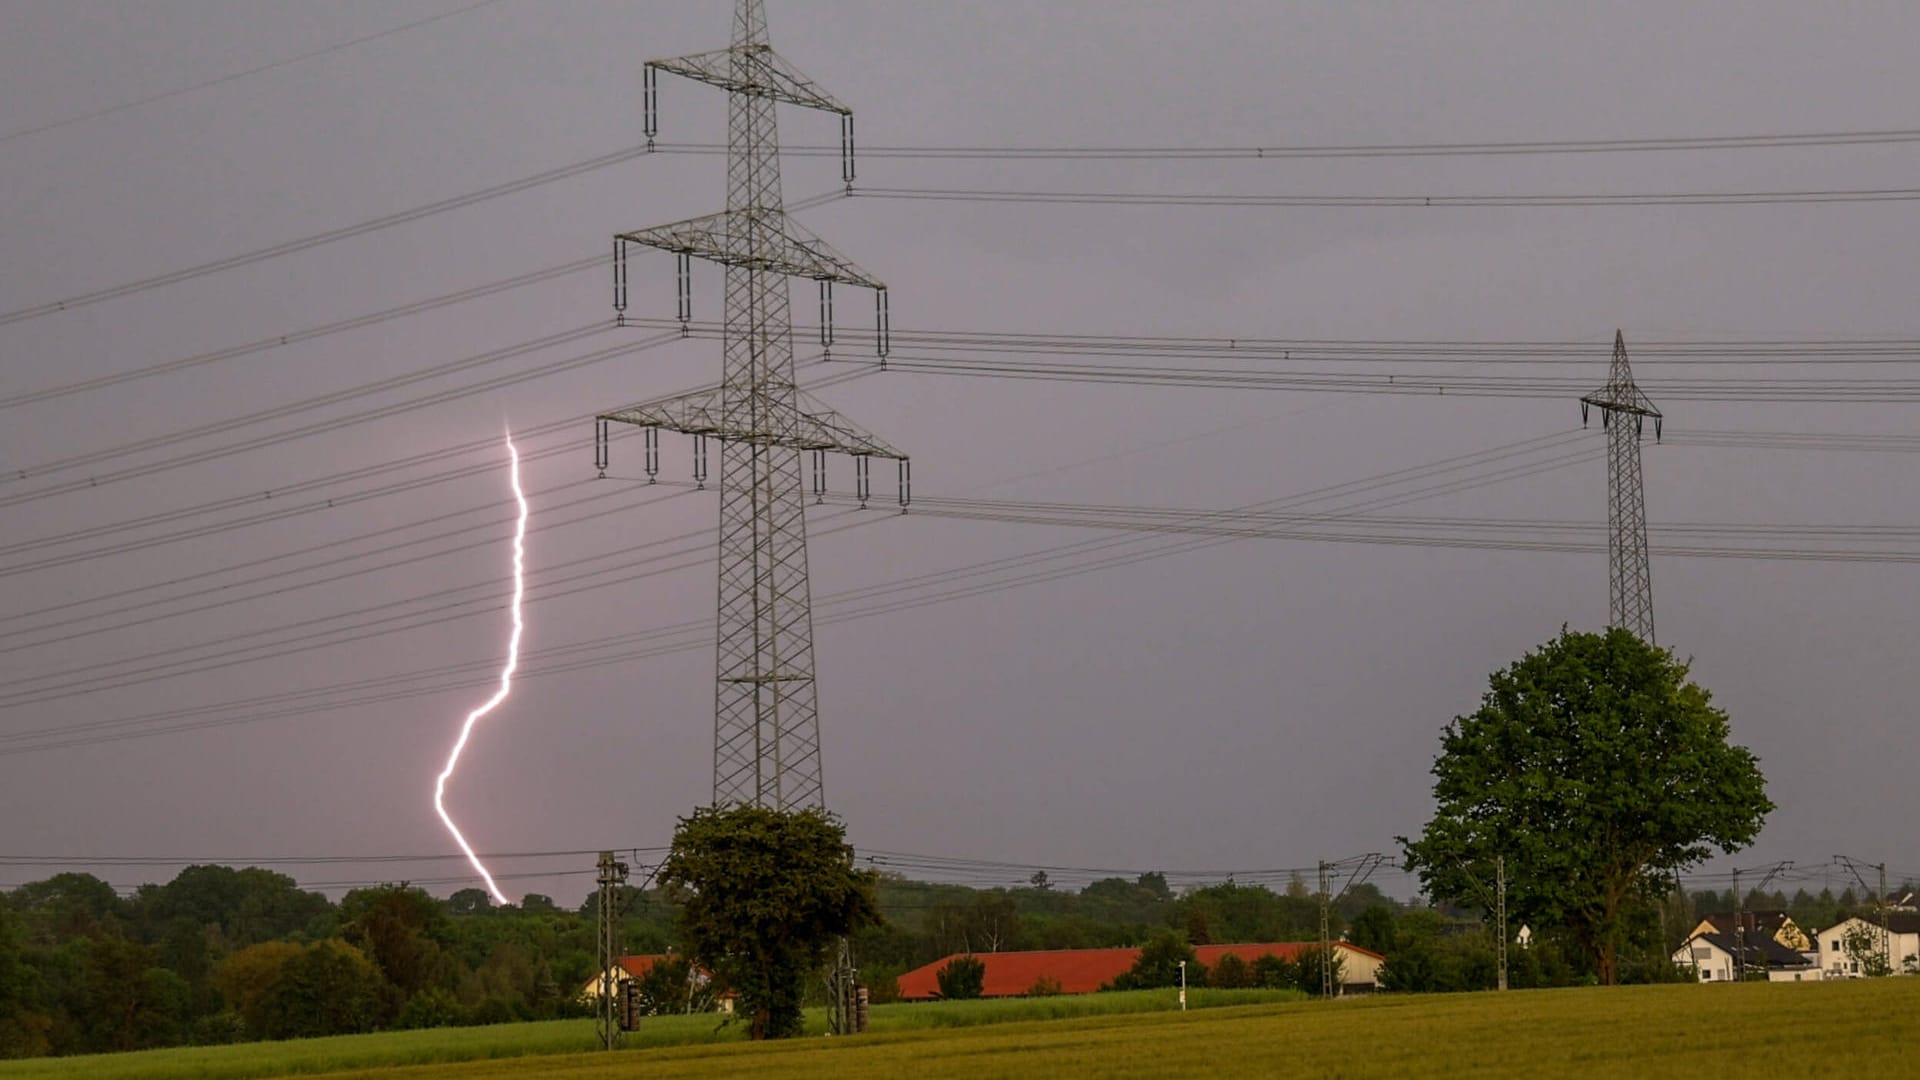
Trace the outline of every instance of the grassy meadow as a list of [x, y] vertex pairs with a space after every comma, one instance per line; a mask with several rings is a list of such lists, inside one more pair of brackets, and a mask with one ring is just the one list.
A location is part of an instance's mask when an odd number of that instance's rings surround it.
[[[590, 1020], [566, 1020], [218, 1046], [177, 1048], [130, 1053], [0, 1062], [0, 1080], [148, 1080], [187, 1076], [217, 1080], [316, 1075], [363, 1069], [368, 1073], [404, 1066], [518, 1059], [533, 1055], [565, 1055], [595, 1050], [594, 1026]], [[871, 1035], [1096, 1016], [1164, 1012], [1178, 1008], [1170, 992], [1134, 992], [1022, 999], [875, 1006], [871, 1014]], [[744, 1042], [744, 1025], [721, 1025], [716, 1015], [648, 1017], [640, 1032], [626, 1035], [626, 1051]], [[1189, 993], [1190, 1008], [1199, 1009], [1299, 1001], [1303, 996], [1293, 991], [1195, 989]], [[808, 1031], [822, 1036], [827, 1028], [824, 1010], [809, 1010]], [[509, 1062], [508, 1069], [529, 1069], [528, 1062]]]
[[1702, 1076], [1908, 1077], [1920, 1059], [1920, 977], [1822, 984], [1679, 985], [1392, 997], [1010, 1023], [970, 1028], [873, 1034], [854, 1039], [806, 1039], [777, 1044], [666, 1048], [634, 1055], [575, 1055], [423, 1067], [396, 1073], [354, 1072], [331, 1080], [392, 1075], [403, 1080], [496, 1080], [527, 1075], [579, 1080], [633, 1076], [686, 1080], [752, 1075], [757, 1080], [829, 1076], [854, 1080], [867, 1078], [1130, 1077], [1623, 1077], [1696, 1080]]

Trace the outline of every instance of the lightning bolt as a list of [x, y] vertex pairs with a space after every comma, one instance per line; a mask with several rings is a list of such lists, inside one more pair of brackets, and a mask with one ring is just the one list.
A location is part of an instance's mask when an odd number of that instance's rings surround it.
[[505, 664], [501, 672], [499, 688], [483, 705], [467, 714], [459, 736], [435, 785], [434, 805], [441, 819], [497, 901], [504, 907], [509, 901], [453, 821], [444, 805], [445, 788], [477, 722], [499, 705], [510, 693], [512, 676], [517, 667], [519, 646], [523, 628], [521, 608], [524, 595], [524, 539], [528, 517], [528, 504], [520, 484], [518, 454], [509, 432], [506, 442], [510, 463], [510, 482], [519, 510], [513, 545], [513, 567], [514, 589], [511, 607], [512, 627]]

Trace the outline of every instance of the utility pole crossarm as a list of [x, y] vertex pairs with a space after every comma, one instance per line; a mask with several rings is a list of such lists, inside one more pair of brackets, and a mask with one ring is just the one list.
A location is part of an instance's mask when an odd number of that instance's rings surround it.
[[1622, 331], [1617, 330], [1612, 362], [1607, 383], [1599, 389], [1581, 398], [1583, 420], [1589, 407], [1601, 409], [1603, 426], [1611, 426], [1612, 413], [1624, 413], [1641, 419], [1650, 418], [1655, 419], [1657, 436], [1664, 416], [1646, 394], [1638, 388], [1633, 377]]
[[[659, 226], [616, 235], [616, 241], [660, 249], [729, 266], [884, 291], [885, 283], [863, 270], [816, 235], [798, 224], [781, 208], [756, 207], [744, 210], [729, 210]], [[739, 238], [751, 235], [753, 243], [744, 245]]]
[[[714, 389], [603, 414], [596, 419], [715, 438], [721, 441], [736, 441], [807, 451], [824, 451], [905, 461], [909, 456], [856, 426], [832, 410], [803, 411], [776, 399], [763, 400], [751, 423], [742, 425], [729, 422], [729, 411], [723, 407], [723, 390]], [[811, 407], [819, 404], [802, 393], [800, 403]]]
[[852, 115], [852, 109], [834, 98], [761, 41], [681, 57], [647, 61], [646, 68], [682, 76], [736, 93], [848, 116]]

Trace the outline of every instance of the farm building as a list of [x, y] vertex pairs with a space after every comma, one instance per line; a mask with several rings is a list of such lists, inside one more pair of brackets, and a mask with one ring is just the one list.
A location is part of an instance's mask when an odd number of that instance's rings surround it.
[[[1131, 969], [1141, 954], [1138, 947], [985, 953], [970, 954], [984, 964], [983, 998], [1027, 996], [1038, 984], [1057, 985], [1060, 994], [1094, 993]], [[1224, 956], [1232, 954], [1249, 963], [1269, 955], [1297, 962], [1301, 955], [1318, 948], [1316, 941], [1196, 946], [1196, 961], [1210, 969]], [[1343, 941], [1333, 945], [1341, 960], [1343, 992], [1370, 992], [1377, 987], [1380, 968], [1386, 957]], [[940, 997], [936, 974], [960, 954], [954, 954], [901, 975], [897, 980], [901, 1000], [931, 1000]]]

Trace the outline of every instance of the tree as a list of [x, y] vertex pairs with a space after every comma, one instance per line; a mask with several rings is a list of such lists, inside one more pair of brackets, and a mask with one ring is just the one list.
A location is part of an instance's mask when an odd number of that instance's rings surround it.
[[1861, 974], [1870, 977], [1883, 977], [1892, 973], [1883, 944], [1882, 933], [1879, 927], [1856, 920], [1842, 935], [1842, 946], [1845, 954]]
[[1356, 916], [1351, 925], [1346, 939], [1355, 945], [1385, 955], [1393, 950], [1395, 943], [1395, 918], [1392, 909], [1383, 904], [1369, 907]]
[[801, 997], [808, 975], [822, 966], [830, 943], [880, 920], [875, 900], [876, 873], [857, 870], [840, 821], [822, 810], [781, 811], [753, 806], [702, 809], [680, 821], [660, 878], [682, 904], [679, 924], [690, 959], [717, 975], [738, 994], [753, 1039], [790, 1037], [801, 1032]]
[[[450, 895], [447, 901], [447, 909], [450, 914], [457, 916], [484, 914], [490, 912], [493, 907], [491, 896], [484, 888], [467, 888], [456, 891]], [[597, 904], [597, 897], [589, 902]]]
[[369, 1032], [378, 1028], [389, 1014], [390, 997], [380, 972], [363, 952], [338, 939], [308, 945], [282, 965], [280, 973], [259, 1002], [263, 1034], [272, 1039], [298, 1038]]
[[1237, 954], [1227, 953], [1219, 958], [1206, 977], [1209, 986], [1220, 989], [1242, 989], [1254, 986], [1254, 978], [1251, 966]]
[[1593, 962], [1601, 983], [1615, 984], [1626, 914], [1674, 887], [1677, 873], [1718, 850], [1729, 853], [1751, 844], [1772, 807], [1754, 754], [1728, 742], [1728, 718], [1673, 656], [1616, 627], [1603, 634], [1566, 632], [1494, 676], [1478, 710], [1447, 725], [1434, 769], [1437, 810], [1418, 841], [1400, 840], [1429, 897], [1480, 903], [1496, 855], [1505, 857], [1509, 920], [1565, 927]]
[[1156, 936], [1145, 944], [1131, 969], [1114, 980], [1110, 988], [1117, 990], [1151, 989], [1181, 986], [1181, 963], [1185, 962], [1185, 984], [1191, 987], [1207, 986], [1205, 968], [1197, 962], [1195, 951], [1180, 933], [1166, 931]]
[[213, 980], [228, 1009], [240, 1016], [248, 1032], [256, 1038], [266, 1038], [267, 1022], [261, 1004], [270, 989], [277, 983], [286, 964], [303, 953], [303, 947], [292, 942], [276, 941], [257, 944], [230, 954], [215, 969]]
[[981, 998], [983, 992], [985, 969], [985, 963], [973, 955], [962, 955], [955, 957], [935, 973], [936, 980], [941, 998], [952, 1000], [964, 1000]]

